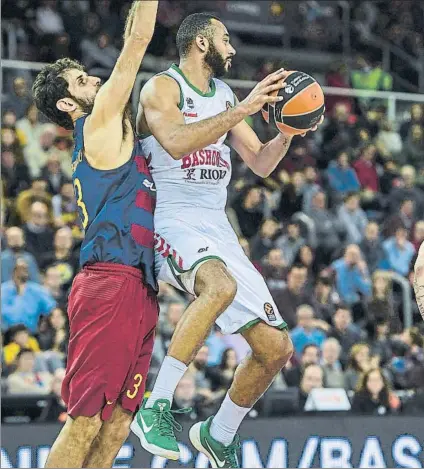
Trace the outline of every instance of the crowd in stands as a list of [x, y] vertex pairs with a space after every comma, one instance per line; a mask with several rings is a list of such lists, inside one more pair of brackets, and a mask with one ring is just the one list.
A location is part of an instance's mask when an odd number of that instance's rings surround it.
[[[16, 57], [8, 57], [43, 62], [49, 62], [68, 55], [80, 60], [90, 69], [100, 69], [111, 70], [122, 46], [122, 33], [130, 4], [130, 0], [21, 0], [17, 2], [2, 0], [2, 18], [7, 22], [13, 24], [16, 31]], [[333, 86], [351, 85], [355, 88], [389, 90], [393, 85], [392, 77], [381, 69], [382, 49], [372, 45], [368, 40], [371, 33], [397, 46], [412, 58], [422, 58], [424, 51], [424, 4], [418, 0], [406, 0], [374, 1], [362, 0], [350, 3], [349, 19], [352, 52], [361, 54], [360, 60], [350, 64], [351, 72], [349, 77], [337, 74], [332, 77]], [[264, 11], [261, 17], [269, 16], [269, 21], [276, 25], [283, 25], [289, 38], [284, 40], [284, 44], [296, 48], [342, 53], [343, 32], [346, 28], [344, 7], [338, 2], [307, 0], [296, 2], [280, 1], [258, 3]], [[175, 37], [179, 25], [185, 16], [196, 11], [211, 11], [225, 19], [229, 14], [231, 21], [237, 21], [237, 16], [230, 16], [237, 10], [230, 5], [234, 2], [205, 0], [177, 2], [169, 0], [161, 0], [155, 34], [148, 51], [151, 56], [169, 61], [177, 60]], [[243, 79], [258, 79], [257, 71], [267, 74], [267, 70], [289, 65], [282, 61], [268, 61], [256, 56], [245, 57], [243, 61], [235, 61], [229, 75]], [[265, 37], [260, 34], [239, 31], [232, 34], [236, 48], [240, 41], [249, 45], [268, 43], [282, 45], [281, 38]], [[418, 72], [407, 61], [394, 57], [391, 61], [392, 68], [405, 80], [418, 85]], [[157, 71], [157, 61], [146, 58], [143, 63], [143, 70]], [[7, 27], [3, 34], [3, 46], [7, 51], [8, 43]], [[242, 6], [240, 22], [249, 22], [249, 17], [243, 16]], [[259, 19], [252, 17], [250, 21], [254, 24]], [[396, 82], [395, 87], [403, 86]]]
[[[265, 278], [275, 301], [289, 327], [295, 350], [292, 360], [273, 385], [274, 389], [299, 388], [299, 409], [313, 388], [342, 388], [355, 393], [352, 401], [353, 411], [379, 414], [424, 409], [424, 332], [411, 287], [414, 261], [424, 237], [424, 114], [422, 105], [413, 103], [406, 121], [388, 122], [385, 106], [339, 98], [328, 103], [326, 119], [319, 132], [305, 138], [295, 137], [288, 153], [270, 177], [259, 180], [234, 153], [233, 177], [228, 190], [229, 199], [227, 213], [247, 255]], [[3, 100], [2, 113], [1, 175], [2, 201], [1, 301], [2, 317], [2, 384], [6, 395], [41, 394], [55, 396], [55, 406], [49, 418], [62, 420], [65, 407], [59, 396], [66, 363], [68, 324], [66, 309], [67, 295], [79, 265], [79, 249], [83, 235], [73, 191], [70, 160], [73, 135], [42, 119], [31, 100], [30, 81], [17, 76]], [[223, 336], [218, 329], [214, 329], [177, 388], [175, 399], [178, 408], [193, 406], [192, 417], [212, 413], [216, 409], [233, 379], [235, 368], [250, 350], [241, 335]], [[159, 292], [161, 309], [148, 386], [152, 384], [176, 326], [191, 298], [162, 283]], [[45, 1], [35, 12], [34, 20], [39, 27], [51, 28], [45, 33], [59, 35], [64, 31], [63, 20], [73, 26], [81, 24], [74, 18], [55, 14], [55, 1]], [[84, 2], [67, 2], [79, 6], [86, 27], [93, 27], [94, 17], [110, 6], [108, 1], [96, 1], [97, 13], [84, 13]], [[404, 328], [405, 304], [399, 282], [403, 280], [412, 301], [413, 328]], [[249, 121], [263, 141], [275, 135], [258, 115]], [[109, 35], [121, 30], [122, 15], [108, 13]], [[404, 390], [415, 392], [414, 397], [404, 403], [395, 392]], [[55, 60], [56, 46], [39, 59]], [[51, 21], [46, 21], [39, 8], [51, 9]], [[17, 2], [13, 8], [18, 9], [26, 2]]]

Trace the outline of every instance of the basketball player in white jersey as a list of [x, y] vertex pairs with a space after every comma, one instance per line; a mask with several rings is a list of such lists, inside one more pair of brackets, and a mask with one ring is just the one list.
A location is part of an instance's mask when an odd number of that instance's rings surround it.
[[291, 137], [281, 134], [264, 145], [244, 119], [260, 110], [265, 103], [275, 103], [280, 97], [270, 97], [269, 93], [280, 88], [286, 72], [280, 70], [270, 75], [257, 85], [245, 100], [239, 103], [228, 85], [216, 78], [228, 72], [235, 52], [224, 24], [216, 18], [199, 12], [187, 17], [180, 26], [177, 36], [180, 64], [152, 78], [141, 91], [137, 125], [157, 192], [155, 223], [158, 278], [194, 295], [196, 299], [189, 306], [177, 327], [150, 397], [143, 405], [131, 427], [146, 450], [169, 459], [178, 459], [179, 455], [174, 429], [179, 427], [170, 410], [175, 388], [209, 333], [215, 321], [224, 333], [242, 333], [253, 351], [238, 368], [232, 385], [218, 413], [204, 422], [194, 425], [190, 432], [190, 438], [195, 447], [207, 455], [213, 467], [238, 467], [236, 431], [245, 416], [269, 386], [276, 375], [291, 357], [293, 348], [286, 325], [269, 292], [264, 280], [245, 255], [225, 214], [227, 188], [231, 175], [230, 149], [224, 143], [229, 132], [232, 146], [255, 174], [267, 178], [289, 149]]

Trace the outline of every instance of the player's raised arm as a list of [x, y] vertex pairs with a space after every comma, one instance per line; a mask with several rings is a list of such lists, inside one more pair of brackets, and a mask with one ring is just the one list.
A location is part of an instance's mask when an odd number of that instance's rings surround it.
[[152, 38], [155, 26], [158, 4], [158, 0], [138, 0], [133, 2], [132, 6], [128, 15], [124, 35], [124, 46], [109, 79], [101, 88], [97, 94], [92, 114], [90, 118], [91, 125], [102, 126], [112, 118], [118, 115], [122, 115], [129, 100], [136, 76], [147, 48]]
[[[286, 76], [284, 70], [279, 70], [262, 81], [254, 88], [247, 98], [236, 106], [211, 118], [194, 123], [186, 124], [183, 115], [178, 107], [179, 99], [179, 88], [174, 79], [162, 75], [155, 77], [146, 84], [140, 95], [140, 111], [142, 110], [148, 128], [166, 151], [175, 159], [179, 159], [187, 154], [205, 147], [213, 143], [235, 126], [243, 121], [246, 117], [259, 111], [265, 103], [272, 103], [278, 101], [280, 97], [269, 96], [270, 92], [281, 88], [281, 81]], [[140, 132], [140, 120], [141, 112], [139, 112], [137, 128]]]

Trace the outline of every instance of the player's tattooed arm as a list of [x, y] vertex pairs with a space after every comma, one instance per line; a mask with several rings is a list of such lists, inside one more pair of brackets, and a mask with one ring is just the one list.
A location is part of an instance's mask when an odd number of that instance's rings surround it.
[[153, 36], [156, 19], [158, 4], [158, 0], [138, 0], [133, 3], [127, 18], [126, 26], [124, 36], [124, 46], [109, 79], [101, 88], [97, 94], [91, 118], [91, 125], [101, 127], [115, 117], [122, 115], [128, 102], [139, 69], [147, 48]]
[[416, 301], [421, 315], [424, 321], [424, 264], [415, 267], [414, 280], [413, 284], [414, 288]]

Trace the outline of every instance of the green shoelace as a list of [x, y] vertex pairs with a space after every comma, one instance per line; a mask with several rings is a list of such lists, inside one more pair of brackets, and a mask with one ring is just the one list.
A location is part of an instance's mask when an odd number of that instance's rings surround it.
[[240, 439], [239, 435], [237, 434], [234, 439], [232, 443], [224, 449], [223, 454], [224, 452], [225, 462], [228, 464], [224, 467], [233, 468], [240, 468], [238, 460], [237, 453], [241, 446]]
[[175, 419], [173, 414], [182, 414], [191, 412], [193, 408], [186, 408], [179, 410], [161, 410], [151, 409], [155, 412], [154, 417], [154, 423], [158, 425], [159, 432], [161, 436], [175, 438], [175, 431], [180, 432], [182, 431], [182, 427]]

